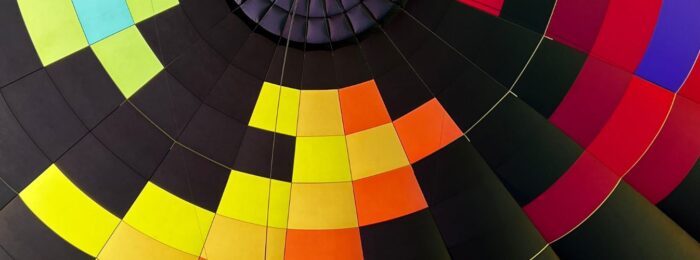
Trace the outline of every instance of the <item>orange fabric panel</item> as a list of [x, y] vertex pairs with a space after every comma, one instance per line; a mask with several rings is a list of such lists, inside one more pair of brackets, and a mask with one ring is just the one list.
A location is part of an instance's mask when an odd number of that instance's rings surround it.
[[394, 122], [395, 128], [410, 162], [413, 163], [431, 154], [455, 140], [464, 134], [462, 132], [442, 106], [436, 99], [432, 99]]
[[345, 134], [350, 134], [391, 122], [391, 120], [382, 99], [375, 82], [371, 80], [362, 83], [344, 88], [339, 90], [339, 95]]
[[300, 259], [304, 260], [311, 259], [334, 259], [338, 260], [349, 259], [363, 259], [362, 247], [359, 228], [351, 228], [349, 229], [323, 230], [298, 230], [288, 229], [287, 235], [285, 255], [285, 259], [291, 260]]
[[368, 225], [393, 219], [407, 215], [427, 207], [423, 194], [410, 166], [407, 166], [384, 173], [359, 180], [353, 183], [358, 214], [358, 219], [360, 226]]

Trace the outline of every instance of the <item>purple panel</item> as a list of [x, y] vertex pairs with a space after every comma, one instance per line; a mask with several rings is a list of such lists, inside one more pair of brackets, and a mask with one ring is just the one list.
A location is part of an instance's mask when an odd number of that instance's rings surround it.
[[265, 0], [249, 0], [242, 4], [241, 8], [247, 16], [257, 23], [257, 21], [258, 23], [268, 8], [270, 4], [269, 1]]
[[636, 74], [673, 92], [678, 91], [694, 63], [700, 49], [700, 0], [664, 0], [653, 37], [647, 49], [645, 56], [637, 69]]
[[328, 28], [326, 26], [326, 18], [309, 18], [308, 23], [307, 40], [306, 42], [314, 44], [326, 43], [329, 42]]
[[329, 18], [329, 22], [331, 37], [331, 41], [338, 41], [346, 39], [351, 37], [354, 33], [351, 28], [350, 28], [346, 19], [343, 15], [337, 15]]
[[266, 30], [277, 35], [280, 35], [284, 27], [284, 25], [287, 19], [288, 13], [287, 11], [277, 6], [273, 6], [268, 12], [265, 16], [260, 22], [259, 24]]
[[310, 0], [309, 5], [309, 17], [320, 18], [322, 18], [326, 16], [325, 11], [324, 0]]
[[348, 11], [347, 10], [347, 15], [351, 23], [355, 33], [359, 33], [364, 31], [374, 25], [374, 19], [368, 15], [365, 11], [362, 6], [359, 5]]

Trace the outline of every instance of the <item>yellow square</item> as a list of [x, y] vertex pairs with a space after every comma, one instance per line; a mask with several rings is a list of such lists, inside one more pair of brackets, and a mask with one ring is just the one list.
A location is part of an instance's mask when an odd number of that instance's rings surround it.
[[20, 198], [36, 216], [52, 230], [71, 244], [90, 255], [95, 257], [108, 240], [112, 232], [117, 226], [120, 220], [85, 194], [77, 187], [61, 172], [59, 168], [53, 164], [19, 194]]
[[217, 213], [223, 216], [263, 226], [267, 225], [282, 228], [286, 227], [288, 208], [290, 183], [265, 178], [237, 171], [232, 171], [229, 177], [225, 190], [218, 208]]
[[301, 92], [299, 108], [298, 136], [319, 136], [344, 135], [344, 131], [338, 94], [338, 90], [305, 90]]
[[298, 137], [296, 143], [292, 181], [298, 183], [335, 182], [350, 181], [351, 179], [345, 136], [325, 136], [323, 137]]
[[300, 91], [295, 89], [284, 87], [271, 83], [265, 82], [262, 87], [252, 114], [249, 124], [251, 126], [273, 132], [274, 131], [292, 136], [296, 136], [297, 126], [297, 118], [299, 106], [299, 99]]
[[341, 182], [339, 183], [334, 183], [292, 184], [292, 194], [290, 199], [289, 224], [289, 229], [307, 229], [312, 230], [335, 229], [358, 227], [352, 182]]
[[192, 255], [200, 255], [208, 230], [215, 214], [188, 202], [164, 190], [149, 181], [124, 218], [124, 221], [135, 229], [163, 243]]
[[364, 178], [392, 170], [408, 165], [409, 163], [397, 134], [392, 123], [390, 123], [346, 136], [352, 176], [353, 180]]

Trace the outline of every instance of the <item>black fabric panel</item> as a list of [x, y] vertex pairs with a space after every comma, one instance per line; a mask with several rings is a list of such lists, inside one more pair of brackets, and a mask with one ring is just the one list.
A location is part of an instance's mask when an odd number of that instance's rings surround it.
[[151, 181], [160, 187], [191, 203], [213, 212], [216, 212], [228, 178], [229, 170], [187, 150], [179, 145], [175, 145], [171, 150], [154, 174]]
[[505, 0], [501, 12], [500, 17], [541, 34], [543, 34], [545, 30], [551, 14], [557, 0]]
[[700, 195], [700, 160], [698, 160], [695, 165], [682, 182], [677, 186], [675, 190], [657, 204], [657, 207], [682, 227], [687, 232], [698, 241], [700, 241], [700, 213], [700, 204], [697, 199]]
[[220, 163], [230, 167], [232, 166], [240, 146], [241, 141], [246, 129], [245, 125], [205, 105], [203, 105], [195, 115], [181, 136], [180, 141], [184, 144], [198, 152]]
[[226, 15], [232, 13], [225, 0], [180, 0], [180, 5], [185, 12], [196, 29], [202, 33], [213, 27], [219, 22], [226, 17]]
[[269, 66], [272, 58], [275, 53], [276, 43], [261, 35], [256, 33], [250, 34], [245, 43], [241, 48], [235, 57], [232, 63], [239, 68], [260, 79], [266, 78]]
[[249, 26], [236, 15], [230, 12], [224, 19], [203, 35], [204, 39], [209, 43], [211, 47], [219, 52], [228, 62], [232, 62], [236, 54], [243, 45], [251, 32]]
[[176, 6], [139, 23], [137, 27], [154, 52], [160, 60], [162, 64], [168, 64], [187, 50], [199, 39], [199, 35], [183, 11], [180, 6]]
[[442, 20], [454, 1], [452, 0], [410, 0], [405, 4], [404, 10], [410, 14], [418, 20], [422, 24], [434, 31], [434, 30], [439, 24]]
[[56, 86], [65, 98], [68, 103], [88, 128], [92, 129], [111, 112], [118, 107], [120, 103], [124, 101], [124, 97], [105, 70], [95, 55], [91, 48], [85, 48], [47, 67], [46, 69]]
[[582, 148], [522, 101], [509, 94], [489, 115], [468, 134], [474, 145], [505, 185], [520, 205], [525, 205], [547, 189], [561, 176], [565, 173], [582, 152]]
[[18, 197], [8, 204], [0, 213], [0, 243], [6, 251], [16, 259], [94, 259], [71, 245], [56, 234], [39, 220]]
[[0, 29], [0, 55], [0, 88], [35, 70], [40, 69], [42, 65], [36, 53], [23, 21], [16, 1], [0, 1]]
[[462, 4], [454, 0], [452, 5], [436, 32], [442, 38], [449, 43], [475, 64], [483, 69], [504, 85], [509, 86], [513, 83], [531, 55], [542, 36], [529, 30]]
[[389, 39], [385, 36], [383, 32], [378, 29], [374, 29], [373, 31], [368, 31], [366, 37], [360, 41], [360, 46], [372, 74], [375, 78], [379, 78], [391, 70], [396, 68], [397, 64], [401, 64], [405, 63], [403, 59], [392, 44]]
[[700, 247], [696, 241], [686, 233], [671, 220], [632, 188], [623, 181], [601, 207], [589, 218], [571, 233], [551, 245], [559, 256], [565, 259], [700, 259]]
[[0, 181], [0, 210], [8, 203], [17, 195], [12, 189], [12, 188], [7, 185], [3, 182]]
[[145, 178], [148, 179], [166, 154], [173, 142], [167, 136], [161, 132], [141, 115], [130, 104], [126, 103], [121, 106], [92, 132], [106, 147], [127, 164]]
[[113, 214], [119, 217], [123, 217], [140, 193], [147, 181], [141, 176], [121, 161], [105, 147], [92, 135], [88, 134], [56, 163], [63, 173], [79, 188], [100, 205], [108, 210]]
[[302, 82], [302, 89], [334, 89], [338, 88], [335, 78], [335, 72], [332, 54], [330, 50], [308, 50], [304, 52], [304, 60]]
[[249, 74], [230, 65], [205, 101], [207, 104], [225, 114], [245, 124], [249, 122], [251, 116], [261, 89], [263, 82]]
[[556, 260], [560, 259], [556, 253], [552, 248], [553, 247], [549, 246], [543, 251], [535, 258], [533, 259], [542, 260]]
[[290, 182], [292, 181], [293, 166], [294, 160], [296, 138], [282, 134], [276, 134], [274, 141], [274, 157], [272, 163], [271, 178], [283, 181]]
[[14, 260], [14, 258], [10, 256], [8, 252], [3, 248], [1, 244], [0, 245], [0, 260]]
[[544, 246], [546, 243], [496, 176], [472, 145], [465, 138], [461, 138], [446, 147], [414, 164], [414, 171], [442, 235], [454, 259], [527, 259]]
[[131, 98], [131, 102], [159, 127], [168, 133], [170, 136], [175, 137], [181, 133], [185, 126], [201, 104], [199, 100], [186, 89], [174, 78], [166, 71], [162, 71], [152, 79], [133, 96]]
[[192, 46], [189, 50], [166, 68], [168, 72], [179, 81], [182, 85], [188, 89], [196, 96], [200, 99], [204, 99], [225, 70], [227, 65], [226, 61], [203, 41], [199, 41]]
[[340, 88], [353, 85], [373, 79], [370, 74], [367, 63], [365, 61], [362, 53], [358, 45], [352, 44], [335, 49], [333, 53], [333, 60], [335, 68], [337, 86]]
[[88, 131], [62, 97], [60, 92], [56, 89], [46, 71], [40, 70], [8, 86], [2, 90], [8, 105], [27, 133], [47, 155], [51, 160], [55, 160], [82, 137]]
[[233, 166], [233, 169], [243, 172], [267, 178], [270, 177], [270, 173], [274, 133], [267, 131], [251, 127], [247, 127], [246, 132], [241, 142], [240, 148]]
[[427, 41], [435, 37], [427, 30], [418, 23], [405, 12], [399, 12], [388, 22], [382, 27], [388, 36], [396, 45], [402, 54], [407, 57], [411, 56], [419, 49], [424, 47]]
[[557, 42], [547, 39], [545, 39], [540, 46], [518, 82], [513, 90], [518, 96], [545, 117], [549, 117], [553, 113], [568, 91], [576, 79], [586, 59], [586, 55], [574, 49]]
[[439, 101], [455, 122], [464, 132], [473, 125], [495, 105], [506, 93], [508, 90], [495, 80], [473, 65], [466, 65], [455, 80], [441, 92], [436, 94]]
[[[265, 79], [268, 82], [284, 86], [298, 89], [302, 89], [301, 83], [303, 75], [304, 59], [304, 51], [291, 47], [287, 49], [285, 45], [281, 45], [276, 47], [274, 54], [270, 63], [269, 69]], [[283, 65], [284, 63], [284, 74], [282, 71]], [[280, 82], [281, 79], [285, 82]], [[285, 60], [285, 54], [286, 56], [286, 63]]]
[[0, 148], [0, 178], [16, 190], [20, 191], [44, 171], [49, 166], [51, 162], [41, 151], [27, 135], [24, 130], [18, 123], [7, 106], [3, 97], [0, 101]]
[[[474, 66], [435, 37], [431, 37], [411, 56], [408, 59], [410, 63], [417, 73], [425, 82], [431, 90], [432, 93], [441, 93], [460, 77], [460, 74], [466, 69], [472, 69]], [[479, 86], [479, 88], [489, 87], [488, 86]], [[474, 82], [469, 82], [469, 84], [474, 84]], [[482, 72], [481, 74], [487, 75]]]
[[398, 218], [384, 222], [363, 227], [360, 227], [360, 231], [363, 249], [364, 259], [375, 259], [450, 259], [449, 254], [443, 242], [439, 232], [428, 210], [427, 209]]
[[414, 72], [405, 64], [397, 66], [392, 70], [376, 79], [376, 83], [385, 105], [392, 120], [395, 120], [422, 105], [434, 97], [431, 94], [421, 82]]

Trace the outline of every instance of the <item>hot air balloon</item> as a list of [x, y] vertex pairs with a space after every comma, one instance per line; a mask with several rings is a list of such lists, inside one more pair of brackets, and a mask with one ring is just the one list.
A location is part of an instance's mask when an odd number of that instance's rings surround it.
[[700, 0], [122, 0], [0, 0], [0, 259], [611, 259], [700, 259]]

